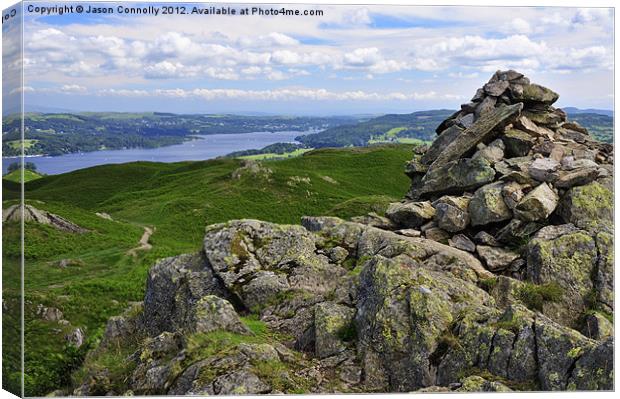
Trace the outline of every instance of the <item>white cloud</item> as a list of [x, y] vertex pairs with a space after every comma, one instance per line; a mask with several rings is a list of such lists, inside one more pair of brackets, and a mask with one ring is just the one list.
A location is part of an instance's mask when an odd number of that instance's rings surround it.
[[369, 12], [368, 8], [357, 8], [353, 10], [344, 13], [342, 19], [342, 23], [350, 25], [369, 25], [372, 21]]
[[271, 58], [272, 61], [278, 64], [291, 65], [295, 65], [301, 63], [301, 55], [296, 52], [288, 50], [279, 50], [272, 53]]
[[[157, 79], [186, 79], [196, 87], [211, 85], [209, 79], [226, 81], [243, 80], [256, 89], [272, 88], [272, 81], [284, 81], [303, 76], [313, 76], [319, 86], [324, 79], [331, 79], [332, 97], [348, 93], [351, 98], [355, 97], [351, 81], [382, 77], [387, 92], [391, 89], [407, 98], [412, 93], [400, 93], [403, 78], [421, 84], [425, 91], [416, 95], [443, 91], [446, 77], [454, 79], [474, 79], [498, 69], [515, 68], [530, 75], [592, 72], [609, 74], [613, 66], [613, 13], [608, 9], [541, 8], [498, 9], [494, 8], [402, 7], [369, 6], [361, 7], [325, 6], [325, 18], [253, 18], [252, 23], [238, 23], [238, 19], [220, 18], [206, 25], [202, 19], [174, 17], [163, 19], [131, 17], [131, 23], [48, 25], [37, 19], [27, 26], [24, 63], [29, 85], [45, 79], [45, 86], [71, 84], [92, 87], [121, 88], [133, 83], [145, 87], [159, 86]], [[437, 19], [448, 23], [437, 26], [421, 26], [413, 28], [374, 28], [371, 16], [379, 13], [405, 20], [418, 18]], [[437, 75], [430, 81], [428, 71]], [[302, 84], [293, 80], [288, 84]]]
[[61, 86], [60, 91], [66, 93], [82, 93], [87, 91], [86, 87], [74, 84], [67, 84], [69, 85], [65, 85]]
[[450, 73], [449, 72], [448, 77], [455, 79], [476, 79], [480, 77], [479, 73], [475, 72], [469, 73], [465, 73], [458, 71], [460, 72], [454, 73]]
[[149, 95], [149, 92], [145, 90], [118, 89], [102, 89], [96, 94], [103, 96], [111, 96], [134, 97], [144, 97]]
[[36, 89], [30, 86], [24, 86], [22, 87], [18, 87], [14, 89], [9, 92], [10, 95], [16, 94], [24, 92], [24, 93], [29, 92], [35, 92], [36, 90]]
[[185, 68], [182, 64], [177, 62], [163, 61], [152, 65], [150, 65], [145, 68], [145, 77], [150, 78], [160, 78], [181, 77], [181, 71]]
[[573, 70], [588, 68], [609, 68], [613, 63], [612, 56], [604, 46], [595, 46], [576, 48], [567, 48], [553, 47], [544, 41], [535, 41], [524, 35], [513, 35], [502, 38], [485, 38], [481, 36], [468, 35], [463, 37], [452, 37], [429, 43], [421, 44], [412, 50], [417, 68], [423, 70], [440, 70], [449, 68], [455, 65], [462, 65], [467, 68], [487, 72], [509, 68], [521, 70], [528, 73], [538, 71], [561, 72], [568, 68]]
[[582, 8], [577, 10], [571, 21], [574, 24], [584, 24], [604, 22], [608, 21], [613, 15], [613, 11], [609, 8]]
[[358, 48], [351, 52], [344, 54], [344, 63], [349, 66], [362, 67], [372, 66], [378, 62], [382, 59], [378, 48], [374, 47], [372, 48]]
[[239, 38], [237, 42], [240, 46], [245, 48], [252, 47], [271, 47], [280, 46], [282, 47], [299, 45], [299, 41], [295, 39], [288, 35], [282, 33], [276, 32], [271, 32], [267, 35], [251, 36], [246, 36]]
[[517, 18], [513, 19], [510, 25], [512, 29], [515, 33], [524, 34], [530, 33], [532, 29], [529, 22], [522, 18]]
[[290, 101], [300, 100], [323, 101], [385, 101], [390, 100], [403, 101], [420, 100], [463, 99], [461, 95], [449, 94], [442, 94], [432, 91], [420, 93], [416, 92], [408, 93], [394, 92], [382, 93], [361, 91], [363, 90], [336, 92], [325, 89], [303, 88], [284, 88], [269, 90], [218, 89], [197, 88], [192, 90], [178, 89], [157, 89], [152, 91], [136, 90], [122, 90], [106, 89], [99, 91], [98, 95], [105, 95], [133, 97], [139, 96], [143, 97], [151, 96], [184, 99], [189, 98], [196, 98], [208, 101], [217, 100]]

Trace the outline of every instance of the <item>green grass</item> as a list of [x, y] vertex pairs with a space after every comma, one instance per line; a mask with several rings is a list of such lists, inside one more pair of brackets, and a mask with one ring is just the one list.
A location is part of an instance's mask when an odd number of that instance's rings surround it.
[[560, 300], [564, 293], [564, 292], [561, 286], [554, 282], [547, 283], [539, 285], [531, 283], [525, 282], [517, 289], [517, 296], [529, 309], [534, 310], [542, 311], [545, 302], [556, 302]]
[[[403, 172], [404, 162], [410, 159], [412, 146], [396, 144], [358, 148], [313, 150], [294, 158], [260, 162], [273, 172], [267, 177], [257, 177], [247, 173], [234, 180], [231, 174], [240, 167], [241, 160], [221, 159], [198, 162], [161, 163], [139, 162], [117, 165], [104, 165], [60, 175], [45, 176], [25, 183], [25, 198], [35, 207], [60, 215], [90, 231], [79, 235], [61, 232], [50, 227], [27, 222], [25, 230], [26, 262], [27, 342], [34, 349], [27, 361], [26, 394], [41, 396], [66, 384], [68, 370], [72, 370], [77, 357], [64, 345], [63, 332], [56, 331], [57, 323], [42, 326], [31, 310], [40, 304], [59, 308], [71, 325], [83, 328], [90, 340], [100, 336], [108, 318], [121, 313], [131, 302], [143, 299], [147, 271], [159, 258], [197, 251], [201, 246], [205, 225], [236, 219], [253, 218], [279, 223], [298, 224], [303, 215], [332, 215], [348, 217], [385, 209], [387, 203], [401, 199], [410, 182]], [[19, 225], [6, 222], [3, 226], [4, 296], [9, 300], [18, 298], [19, 276]], [[139, 253], [137, 257], [127, 256], [127, 251], [136, 246], [145, 225], [157, 228], [151, 238], [152, 250]], [[4, 209], [19, 199], [19, 183], [3, 179]], [[246, 322], [258, 337], [263, 327], [257, 320], [248, 319]], [[61, 259], [75, 259], [76, 263], [63, 269], [56, 266]], [[94, 212], [106, 212], [112, 216], [113, 222], [96, 216]], [[18, 346], [14, 346], [6, 352], [7, 358], [18, 353]], [[109, 362], [118, 361], [125, 353], [121, 353]]]
[[21, 145], [22, 141], [25, 149], [29, 149], [30, 148], [38, 142], [40, 140], [32, 139], [26, 139], [24, 140], [15, 140], [6, 142], [6, 144], [10, 147], [14, 149], [19, 149]]
[[390, 138], [394, 138], [397, 137], [398, 133], [407, 129], [407, 127], [395, 127], [386, 132], [386, 136]]
[[280, 154], [274, 153], [269, 153], [253, 155], [250, 155], [238, 157], [240, 159], [263, 160], [274, 160], [288, 158], [297, 157], [303, 155], [303, 154], [313, 150], [314, 149], [309, 149], [303, 148], [305, 149], [297, 149], [297, 150]]
[[418, 145], [428, 144], [429, 142], [415, 138], [401, 137], [395, 137], [391, 138], [384, 136], [378, 136], [368, 141], [369, 145], [381, 144], [390, 143], [407, 144]]
[[[3, 176], [2, 178], [10, 181], [18, 183], [21, 182], [21, 172], [20, 170], [16, 170], [14, 171], [9, 173]], [[42, 175], [28, 169], [24, 170], [24, 181], [27, 182], [37, 179], [42, 177]]]

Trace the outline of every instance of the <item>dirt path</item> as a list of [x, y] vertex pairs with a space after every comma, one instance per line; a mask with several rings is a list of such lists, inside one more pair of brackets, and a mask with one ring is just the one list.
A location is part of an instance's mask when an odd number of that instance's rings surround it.
[[126, 255], [136, 256], [138, 251], [146, 251], [151, 250], [152, 246], [149, 242], [150, 237], [154, 233], [152, 228], [144, 226], [144, 232], [138, 243], [138, 246], [129, 250]]

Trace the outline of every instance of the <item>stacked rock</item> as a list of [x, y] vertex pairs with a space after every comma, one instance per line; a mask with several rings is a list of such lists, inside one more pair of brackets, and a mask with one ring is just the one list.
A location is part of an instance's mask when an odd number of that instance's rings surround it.
[[426, 151], [418, 150], [406, 167], [406, 174], [413, 180], [404, 202], [390, 204], [386, 215], [396, 227], [411, 236], [420, 235], [475, 254], [491, 272], [521, 279], [527, 278], [527, 251], [524, 246], [543, 228], [549, 225], [570, 224], [590, 232], [605, 231], [612, 232], [613, 194], [613, 146], [594, 140], [585, 128], [574, 122], [568, 121], [565, 112], [551, 105], [560, 97], [550, 89], [531, 83], [523, 74], [511, 70], [496, 72], [484, 86], [478, 90], [470, 102], [462, 105], [460, 110], [440, 124], [437, 129], [438, 137]]

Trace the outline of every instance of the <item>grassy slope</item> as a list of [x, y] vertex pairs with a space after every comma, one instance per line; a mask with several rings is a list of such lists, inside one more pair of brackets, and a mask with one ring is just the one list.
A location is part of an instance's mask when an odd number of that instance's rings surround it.
[[263, 160], [281, 159], [295, 157], [302, 155], [307, 152], [311, 151], [313, 149], [307, 149], [303, 148], [292, 151], [279, 154], [271, 152], [267, 153], [252, 155], [248, 155], [236, 157], [240, 159]]
[[[19, 183], [21, 180], [21, 172], [20, 170], [16, 170], [3, 176], [2, 178], [13, 182]], [[37, 179], [42, 177], [43, 176], [39, 174], [30, 170], [26, 169], [24, 172], [24, 181], [27, 182]]]
[[[241, 161], [232, 159], [167, 164], [140, 162], [121, 165], [108, 165], [37, 179], [26, 184], [26, 197], [35, 207], [52, 211], [92, 231], [83, 235], [66, 234], [45, 226], [30, 224], [26, 226], [26, 290], [33, 309], [27, 309], [27, 394], [42, 395], [67, 382], [68, 372], [82, 355], [65, 347], [63, 339], [65, 331], [57, 332], [58, 323], [40, 321], [31, 313], [38, 303], [60, 308], [72, 325], [84, 327], [91, 340], [100, 335], [108, 317], [121, 312], [129, 302], [143, 299], [146, 271], [159, 258], [199, 250], [205, 225], [240, 218], [254, 218], [283, 223], [298, 223], [302, 215], [335, 215], [347, 217], [385, 208], [387, 203], [401, 198], [409, 183], [402, 172], [404, 162], [410, 158], [411, 145], [391, 145], [365, 148], [315, 150], [296, 158], [262, 163], [274, 172], [267, 179], [244, 174], [239, 180], [230, 177]], [[20, 248], [8, 238], [20, 234], [16, 225], [6, 224], [4, 230], [5, 237], [3, 255], [12, 268], [4, 267], [3, 277], [9, 286], [18, 284], [17, 264], [14, 260]], [[151, 239], [153, 249], [134, 258], [125, 252], [136, 245], [145, 224], [157, 228]], [[16, 183], [3, 181], [5, 201], [3, 208], [13, 202], [18, 192]], [[79, 264], [62, 269], [56, 266], [59, 259], [79, 259]], [[100, 218], [94, 212], [106, 212], [112, 215], [114, 222]]]

